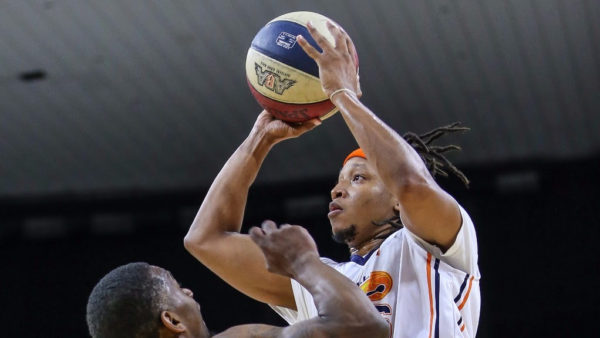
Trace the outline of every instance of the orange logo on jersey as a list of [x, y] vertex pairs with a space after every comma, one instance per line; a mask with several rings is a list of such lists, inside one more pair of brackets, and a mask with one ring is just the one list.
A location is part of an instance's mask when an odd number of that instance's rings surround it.
[[393, 285], [393, 281], [391, 277], [387, 272], [383, 271], [372, 271], [369, 278], [360, 285], [361, 290], [363, 290], [371, 301], [378, 301], [384, 298], [390, 291]]

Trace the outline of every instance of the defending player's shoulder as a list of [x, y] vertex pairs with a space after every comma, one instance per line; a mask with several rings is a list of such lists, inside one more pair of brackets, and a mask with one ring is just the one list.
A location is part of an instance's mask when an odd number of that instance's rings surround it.
[[218, 338], [284, 338], [307, 337], [317, 338], [334, 337], [345, 337], [347, 338], [356, 337], [352, 334], [357, 332], [340, 332], [340, 334], [331, 334], [331, 329], [327, 330], [322, 327], [313, 321], [307, 321], [300, 324], [297, 324], [286, 327], [279, 327], [261, 324], [250, 324], [235, 326], [213, 337]]
[[260, 337], [269, 338], [282, 337], [282, 332], [283, 328], [269, 325], [261, 324], [246, 324], [232, 327], [223, 332], [212, 337], [217, 338], [249, 338]]

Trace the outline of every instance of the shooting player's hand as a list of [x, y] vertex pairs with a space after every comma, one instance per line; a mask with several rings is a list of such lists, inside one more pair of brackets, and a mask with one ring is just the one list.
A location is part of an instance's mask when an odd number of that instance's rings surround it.
[[329, 96], [338, 89], [345, 88], [351, 90], [360, 98], [361, 92], [357, 68], [354, 57], [356, 54], [354, 45], [347, 33], [341, 28], [327, 20], [327, 26], [335, 41], [335, 47], [309, 23], [307, 24], [308, 30], [323, 52], [321, 53], [307, 42], [304, 37], [298, 35], [297, 40], [302, 49], [319, 65], [319, 75], [324, 92]]
[[321, 124], [321, 121], [317, 118], [312, 119], [302, 123], [290, 123], [277, 119], [265, 110], [263, 110], [258, 116], [253, 127], [253, 132], [259, 133], [263, 136], [270, 142], [273, 144], [277, 143], [286, 139], [297, 137], [313, 129], [317, 126]]

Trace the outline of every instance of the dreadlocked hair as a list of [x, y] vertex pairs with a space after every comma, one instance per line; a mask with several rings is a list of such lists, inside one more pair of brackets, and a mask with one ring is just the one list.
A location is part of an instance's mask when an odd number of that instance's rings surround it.
[[[471, 128], [460, 126], [460, 122], [455, 122], [448, 125], [439, 127], [435, 129], [420, 135], [410, 132], [405, 133], [402, 137], [414, 148], [422, 159], [434, 179], [437, 174], [448, 178], [447, 170], [455, 175], [468, 187], [470, 182], [464, 173], [463, 173], [446, 158], [443, 154], [449, 151], [458, 150], [462, 148], [456, 145], [438, 146], [430, 145], [433, 141], [447, 133], [462, 131], [469, 131]], [[389, 232], [378, 235], [375, 239], [386, 239], [389, 235], [404, 227], [398, 214], [392, 217], [379, 222], [371, 221], [376, 226], [382, 226], [388, 224], [392, 226]]]
[[394, 216], [388, 219], [378, 222], [372, 221], [372, 225], [373, 224], [377, 226], [382, 226], [386, 224], [390, 224], [393, 228], [397, 229], [401, 229], [403, 226], [403, 224], [402, 224], [399, 216], [397, 215]]
[[463, 172], [453, 165], [443, 154], [450, 151], [461, 150], [461, 147], [454, 145], [439, 146], [431, 145], [432, 142], [445, 134], [463, 131], [469, 131], [471, 128], [460, 126], [461, 122], [455, 122], [448, 125], [439, 127], [430, 131], [420, 135], [410, 132], [405, 133], [402, 137], [415, 149], [426, 165], [427, 168], [434, 178], [438, 175], [448, 177], [448, 171], [457, 176], [467, 188], [470, 182]]

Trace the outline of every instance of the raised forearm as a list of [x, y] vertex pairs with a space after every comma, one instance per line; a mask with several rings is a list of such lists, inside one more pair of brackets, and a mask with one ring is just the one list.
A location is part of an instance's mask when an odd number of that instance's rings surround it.
[[360, 146], [367, 155], [369, 162], [373, 164], [384, 183], [389, 187], [405, 187], [420, 180], [427, 181], [433, 181], [426, 167], [418, 154], [400, 135], [381, 120], [354, 96], [346, 92], [342, 92], [333, 96], [332, 101], [338, 108], [350, 130]]
[[451, 196], [439, 187], [429, 172], [425, 164], [415, 149], [367, 108], [353, 95], [344, 92], [334, 96], [333, 101], [340, 110], [346, 123], [357, 141], [365, 153], [370, 164], [374, 166], [379, 176], [388, 189], [398, 200], [404, 226], [421, 238], [445, 250], [451, 246], [460, 228], [461, 220], [460, 212], [456, 202]]
[[249, 188], [255, 179], [265, 157], [274, 144], [290, 138], [296, 137], [316, 126], [318, 121], [292, 126], [274, 118], [264, 110], [258, 117], [249, 135], [228, 160], [212, 184], [184, 240], [185, 247], [196, 258], [221, 278], [240, 291], [257, 300], [267, 303], [294, 309], [295, 305], [289, 278], [266, 271], [264, 255], [248, 235], [240, 234]]
[[228, 160], [212, 184], [192, 224], [186, 237], [186, 242], [200, 240], [205, 237], [209, 237], [215, 234], [226, 232], [240, 232], [249, 189], [255, 179], [262, 163], [272, 145], [259, 131], [253, 130]]

